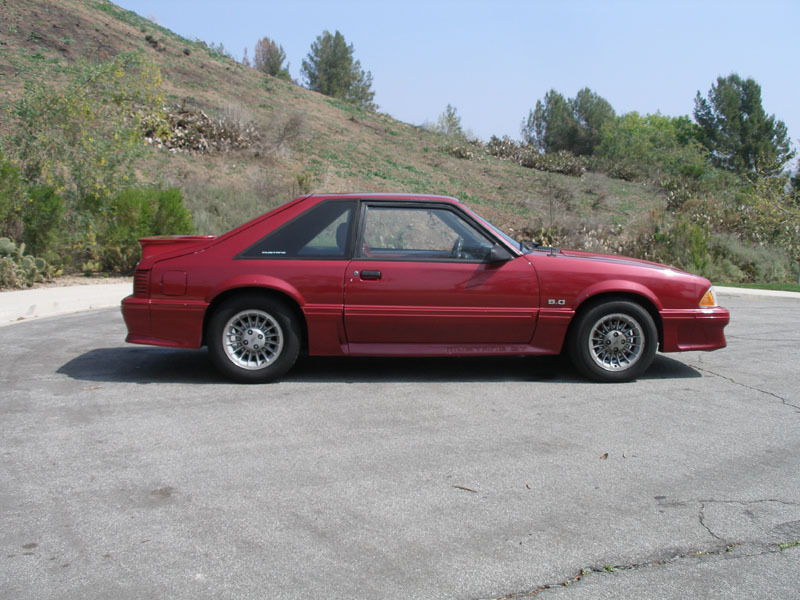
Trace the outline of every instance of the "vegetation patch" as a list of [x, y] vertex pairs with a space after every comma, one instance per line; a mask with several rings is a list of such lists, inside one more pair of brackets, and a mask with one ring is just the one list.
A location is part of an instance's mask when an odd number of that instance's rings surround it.
[[[191, 228], [184, 222], [176, 229], [218, 234], [302, 193], [364, 191], [434, 193], [455, 196], [512, 235], [556, 245], [659, 260], [725, 282], [796, 282], [800, 243], [800, 178], [788, 176], [786, 166], [794, 155], [781, 121], [763, 112], [758, 84], [734, 75], [718, 78], [705, 95], [697, 94], [694, 118], [632, 113], [617, 115], [609, 103], [586, 87], [570, 99], [551, 89], [529, 113], [518, 140], [493, 137], [485, 144], [466, 131], [454, 106], [448, 105], [433, 125], [412, 126], [379, 113], [374, 105], [371, 76], [355, 58], [355, 51], [340, 32], [324, 32], [313, 41], [301, 71], [305, 88], [291, 81], [281, 44], [267, 37], [258, 41], [254, 58], [238, 64], [223, 46], [188, 40], [108, 1], [78, 0], [67, 3], [28, 0], [9, 4], [4, 25], [9, 41], [0, 48], [1, 111], [9, 116], [0, 123], [0, 234], [54, 268], [129, 271], [136, 252], [134, 236], [155, 233], [158, 195], [174, 188], [193, 218]], [[343, 68], [335, 82], [322, 77], [334, 64]]]

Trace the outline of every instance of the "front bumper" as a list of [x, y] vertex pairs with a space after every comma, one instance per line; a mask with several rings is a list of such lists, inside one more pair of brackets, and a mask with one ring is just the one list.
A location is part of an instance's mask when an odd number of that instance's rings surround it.
[[664, 310], [660, 312], [663, 326], [663, 340], [660, 348], [662, 352], [695, 351], [708, 351], [726, 347], [727, 343], [724, 334], [724, 329], [730, 321], [730, 315], [727, 309], [720, 307], [682, 310]]

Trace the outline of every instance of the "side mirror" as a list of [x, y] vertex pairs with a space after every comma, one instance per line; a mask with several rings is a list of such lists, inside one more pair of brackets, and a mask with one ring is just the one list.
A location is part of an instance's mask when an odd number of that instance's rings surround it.
[[505, 262], [511, 260], [512, 256], [506, 249], [499, 244], [495, 243], [491, 248], [488, 253], [486, 257], [486, 262], [491, 264], [495, 264]]

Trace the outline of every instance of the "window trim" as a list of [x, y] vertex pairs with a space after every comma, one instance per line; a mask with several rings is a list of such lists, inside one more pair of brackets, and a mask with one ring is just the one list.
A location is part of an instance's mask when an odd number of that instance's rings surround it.
[[[300, 213], [266, 234], [234, 256], [234, 260], [287, 260], [336, 261], [347, 261], [352, 260], [354, 245], [354, 232], [357, 231], [360, 209], [358, 200], [354, 199], [329, 198], [321, 201], [310, 208]], [[306, 256], [281, 254], [265, 255], [248, 254], [268, 239], [294, 224], [303, 217], [308, 215], [309, 211], [316, 210], [329, 203], [349, 204], [353, 213], [346, 243], [344, 255], [330, 256]]]
[[410, 202], [394, 200], [376, 200], [367, 198], [360, 201], [361, 204], [357, 221], [357, 236], [356, 243], [352, 249], [352, 260], [367, 261], [392, 262], [471, 264], [490, 264], [488, 258], [482, 259], [463, 259], [450, 257], [442, 258], [416, 258], [408, 256], [362, 256], [362, 250], [365, 239], [366, 213], [370, 206], [377, 208], [389, 208], [423, 210], [443, 210], [451, 213], [465, 222], [491, 242], [505, 247], [504, 243], [500, 242], [496, 234], [477, 220], [468, 212], [463, 210], [458, 206], [444, 202]]
[[471, 259], [441, 258], [415, 259], [407, 257], [378, 257], [361, 256], [360, 246], [363, 245], [366, 211], [369, 206], [385, 208], [443, 209], [463, 220], [488, 239], [508, 251], [514, 259], [522, 255], [517, 248], [511, 246], [494, 231], [492, 226], [485, 224], [482, 219], [459, 205], [446, 202], [410, 201], [389, 198], [385, 199], [364, 197], [366, 198], [328, 198], [315, 205], [314, 209], [331, 202], [351, 203], [354, 209], [353, 218], [349, 233], [345, 255], [332, 257], [318, 256], [305, 257], [301, 256], [273, 255], [245, 256], [252, 250], [269, 237], [289, 226], [305, 215], [307, 211], [302, 212], [260, 238], [255, 242], [234, 256], [234, 260], [268, 260], [337, 261], [377, 261], [431, 263], [479, 264], [492, 264], [487, 260]]

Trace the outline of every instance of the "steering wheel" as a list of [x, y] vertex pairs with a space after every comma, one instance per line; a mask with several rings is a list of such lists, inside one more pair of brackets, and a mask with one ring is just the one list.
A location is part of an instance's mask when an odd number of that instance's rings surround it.
[[458, 236], [453, 245], [451, 252], [451, 256], [454, 258], [464, 258], [463, 252], [463, 248], [464, 240], [462, 236]]

